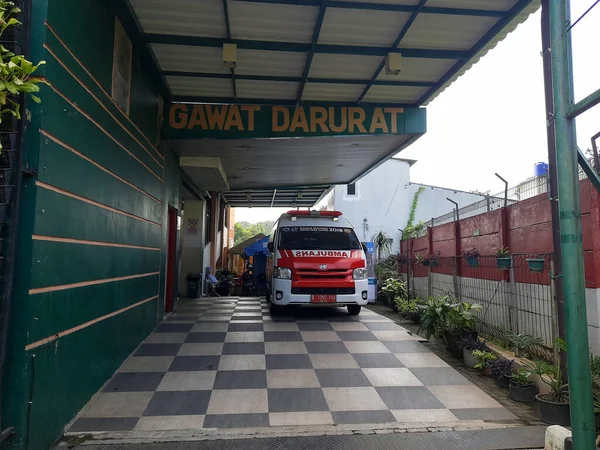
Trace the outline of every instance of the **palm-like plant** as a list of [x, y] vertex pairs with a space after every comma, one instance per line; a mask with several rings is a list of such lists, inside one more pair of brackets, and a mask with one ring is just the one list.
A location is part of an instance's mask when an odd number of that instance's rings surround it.
[[391, 252], [392, 248], [392, 240], [386, 232], [382, 230], [380, 230], [372, 236], [372, 241], [376, 247], [377, 253], [377, 260], [381, 260], [383, 254]]

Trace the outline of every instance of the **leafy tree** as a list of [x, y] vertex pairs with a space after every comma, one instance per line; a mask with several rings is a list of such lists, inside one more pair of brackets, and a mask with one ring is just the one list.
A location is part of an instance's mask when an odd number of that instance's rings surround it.
[[266, 221], [255, 223], [251, 223], [243, 221], [241, 222], [236, 222], [234, 228], [234, 245], [237, 245], [248, 239], [252, 238], [254, 236], [261, 233], [265, 235], [269, 235], [275, 222], [271, 221]]

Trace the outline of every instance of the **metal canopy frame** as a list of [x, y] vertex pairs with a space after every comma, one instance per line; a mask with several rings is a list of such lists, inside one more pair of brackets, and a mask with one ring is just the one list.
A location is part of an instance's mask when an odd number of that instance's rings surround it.
[[312, 207], [324, 198], [331, 189], [329, 185], [322, 185], [318, 186], [309, 186], [294, 188], [251, 189], [245, 190], [230, 191], [221, 193], [230, 206], [235, 207], [289, 207], [308, 208]]
[[[517, 0], [513, 7], [506, 11], [482, 9], [427, 6], [427, 0], [420, 0], [417, 5], [404, 5], [332, 0], [244, 0], [248, 3], [254, 3], [318, 7], [311, 42], [303, 43], [245, 39], [232, 39], [228, 4], [228, 0], [222, 0], [226, 37], [222, 38], [150, 33], [144, 33], [139, 23], [135, 20], [136, 33], [146, 45], [156, 63], [150, 44], [221, 48], [226, 43], [235, 44], [241, 49], [305, 53], [306, 57], [302, 75], [293, 77], [261, 75], [240, 75], [232, 68], [230, 74], [202, 72], [165, 71], [161, 73], [163, 88], [161, 92], [170, 90], [164, 76], [198, 78], [231, 79], [233, 97], [172, 95], [168, 99], [175, 102], [238, 103], [241, 99], [245, 103], [253, 103], [255, 99], [239, 98], [236, 80], [284, 82], [297, 82], [298, 86], [295, 98], [262, 100], [255, 103], [288, 105], [308, 103], [301, 99], [307, 83], [320, 83], [356, 85], [360, 84], [365, 86], [355, 101], [335, 102], [331, 104], [347, 105], [372, 104], [364, 100], [372, 86], [422, 87], [429, 88], [416, 101], [402, 104], [390, 102], [390, 106], [421, 107], [450, 81], [482, 50], [491, 42], [496, 35], [522, 12], [533, 0]], [[318, 41], [327, 8], [353, 10], [384, 11], [410, 13], [410, 19], [402, 26], [393, 45], [383, 47], [348, 45], [318, 44]], [[428, 48], [398, 48], [410, 28], [420, 15], [428, 15], [497, 18], [496, 24], [477, 42], [469, 50], [455, 50]], [[331, 54], [382, 57], [381, 62], [369, 80], [351, 80], [308, 77], [315, 54]], [[452, 60], [457, 62], [435, 82], [377, 80], [385, 66], [385, 56], [393, 52], [401, 53], [403, 57]], [[125, 0], [131, 10], [130, 0]]]

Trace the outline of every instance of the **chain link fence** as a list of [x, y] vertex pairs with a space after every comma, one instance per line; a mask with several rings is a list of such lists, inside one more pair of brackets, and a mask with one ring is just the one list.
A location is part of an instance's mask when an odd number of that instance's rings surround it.
[[523, 333], [540, 339], [540, 344], [528, 350], [532, 357], [552, 361], [553, 355], [552, 343], [558, 335], [556, 327], [551, 279], [551, 254], [540, 255], [544, 260], [544, 266], [541, 272], [532, 272], [528, 266], [528, 255], [512, 255], [511, 260], [511, 267], [505, 270], [498, 268], [496, 256], [479, 256], [476, 266], [470, 266], [464, 257], [442, 257], [437, 260], [437, 267], [428, 266], [427, 276], [413, 276], [415, 271], [411, 269], [410, 288], [413, 294], [421, 298], [435, 297], [450, 294], [461, 301], [481, 305], [481, 310], [476, 313], [478, 328], [482, 336], [508, 344], [511, 333]]

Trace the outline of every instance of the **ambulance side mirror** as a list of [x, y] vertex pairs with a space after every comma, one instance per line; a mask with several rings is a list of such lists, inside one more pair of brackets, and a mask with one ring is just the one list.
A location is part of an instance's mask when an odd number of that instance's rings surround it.
[[275, 252], [274, 251], [274, 242], [272, 241], [270, 242], [268, 242], [267, 247], [268, 251], [271, 253]]

